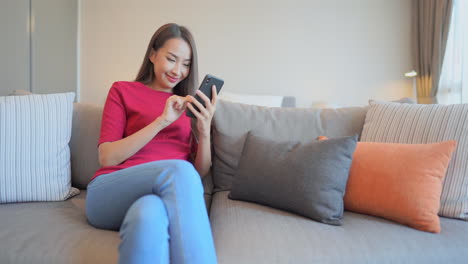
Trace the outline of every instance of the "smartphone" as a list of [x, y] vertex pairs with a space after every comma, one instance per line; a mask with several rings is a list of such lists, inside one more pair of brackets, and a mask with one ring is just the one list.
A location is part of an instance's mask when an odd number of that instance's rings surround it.
[[[215, 85], [217, 93], [218, 95], [224, 83], [224, 80], [209, 74], [207, 74], [204, 78], [200, 85], [199, 90], [203, 92], [211, 101], [212, 97], [212, 86]], [[190, 109], [186, 108], [186, 114], [187, 116], [192, 118], [196, 118], [196, 116], [192, 113]], [[195, 98], [197, 100], [205, 107], [205, 103], [203, 99], [197, 95], [196, 93]], [[193, 104], [191, 105], [198, 111], [199, 109]]]

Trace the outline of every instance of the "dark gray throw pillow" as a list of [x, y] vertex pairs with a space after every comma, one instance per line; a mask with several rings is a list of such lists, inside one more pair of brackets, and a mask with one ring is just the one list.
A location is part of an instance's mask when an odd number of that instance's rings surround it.
[[239, 200], [254, 202], [295, 213], [323, 223], [334, 225], [340, 225], [344, 210], [343, 199], [353, 155], [357, 141], [357, 136], [334, 138], [322, 141], [316, 141], [305, 144], [297, 142], [277, 142], [249, 134], [246, 140], [229, 198]]

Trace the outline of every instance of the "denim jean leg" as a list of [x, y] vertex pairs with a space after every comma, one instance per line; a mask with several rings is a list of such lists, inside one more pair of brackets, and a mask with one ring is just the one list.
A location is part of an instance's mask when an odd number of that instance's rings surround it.
[[140, 198], [132, 204], [127, 213], [120, 229], [121, 242], [119, 246], [119, 264], [169, 264], [169, 221], [163, 201], [158, 196], [150, 194]]
[[154, 186], [154, 191], [160, 195], [166, 206], [170, 222], [169, 228], [171, 237], [170, 242], [171, 263], [180, 264], [184, 263], [203, 264], [208, 264], [217, 263], [215, 249], [208, 217], [204, 202], [203, 189], [200, 176], [191, 163], [180, 160], [172, 160], [166, 162], [165, 170], [161, 176], [157, 180]]
[[[118, 230], [122, 227], [123, 234], [129, 236], [130, 230], [139, 230], [135, 227], [129, 228], [121, 226], [127, 223], [135, 223], [139, 221], [125, 219], [137, 214], [132, 211], [140, 211], [143, 215], [152, 210], [133, 209], [134, 203], [142, 197], [149, 195], [159, 196], [165, 206], [166, 216], [169, 220], [169, 246], [170, 262], [174, 264], [197, 263], [209, 264], [217, 262], [211, 229], [205, 205], [202, 184], [200, 176], [191, 163], [181, 160], [161, 160], [131, 167], [105, 175], [101, 175], [88, 185], [86, 208], [89, 223], [96, 227], [113, 230]], [[138, 255], [138, 252], [125, 251], [126, 245], [122, 245], [121, 252]], [[144, 238], [134, 238], [134, 242], [146, 240]]]

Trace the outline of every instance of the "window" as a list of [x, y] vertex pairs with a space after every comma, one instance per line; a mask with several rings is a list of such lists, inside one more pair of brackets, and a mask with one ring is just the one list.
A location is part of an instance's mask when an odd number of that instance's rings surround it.
[[445, 104], [462, 103], [468, 103], [468, 11], [467, 13], [468, 5], [466, 0], [454, 0], [449, 32], [440, 81], [439, 86], [438, 99], [439, 103]]

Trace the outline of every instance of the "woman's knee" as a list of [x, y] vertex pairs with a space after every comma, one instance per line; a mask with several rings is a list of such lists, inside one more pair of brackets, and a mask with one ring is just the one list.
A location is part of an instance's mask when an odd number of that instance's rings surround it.
[[203, 189], [200, 175], [198, 173], [194, 167], [192, 163], [184, 160], [174, 160], [171, 164], [169, 169], [171, 170], [173, 177], [174, 181], [178, 184], [183, 184], [191, 187], [197, 189]]
[[108, 221], [107, 216], [100, 209], [98, 205], [96, 205], [96, 197], [95, 199], [92, 191], [88, 191], [86, 199], [86, 216], [89, 224], [93, 226], [94, 227], [101, 229], [114, 230], [118, 230], [118, 226], [114, 226], [111, 222], [113, 221]]
[[124, 221], [138, 222], [143, 225], [154, 223], [159, 223], [164, 226], [168, 226], [168, 221], [167, 212], [164, 204], [160, 197], [152, 194], [143, 196], [138, 199], [132, 204], [128, 210]]

